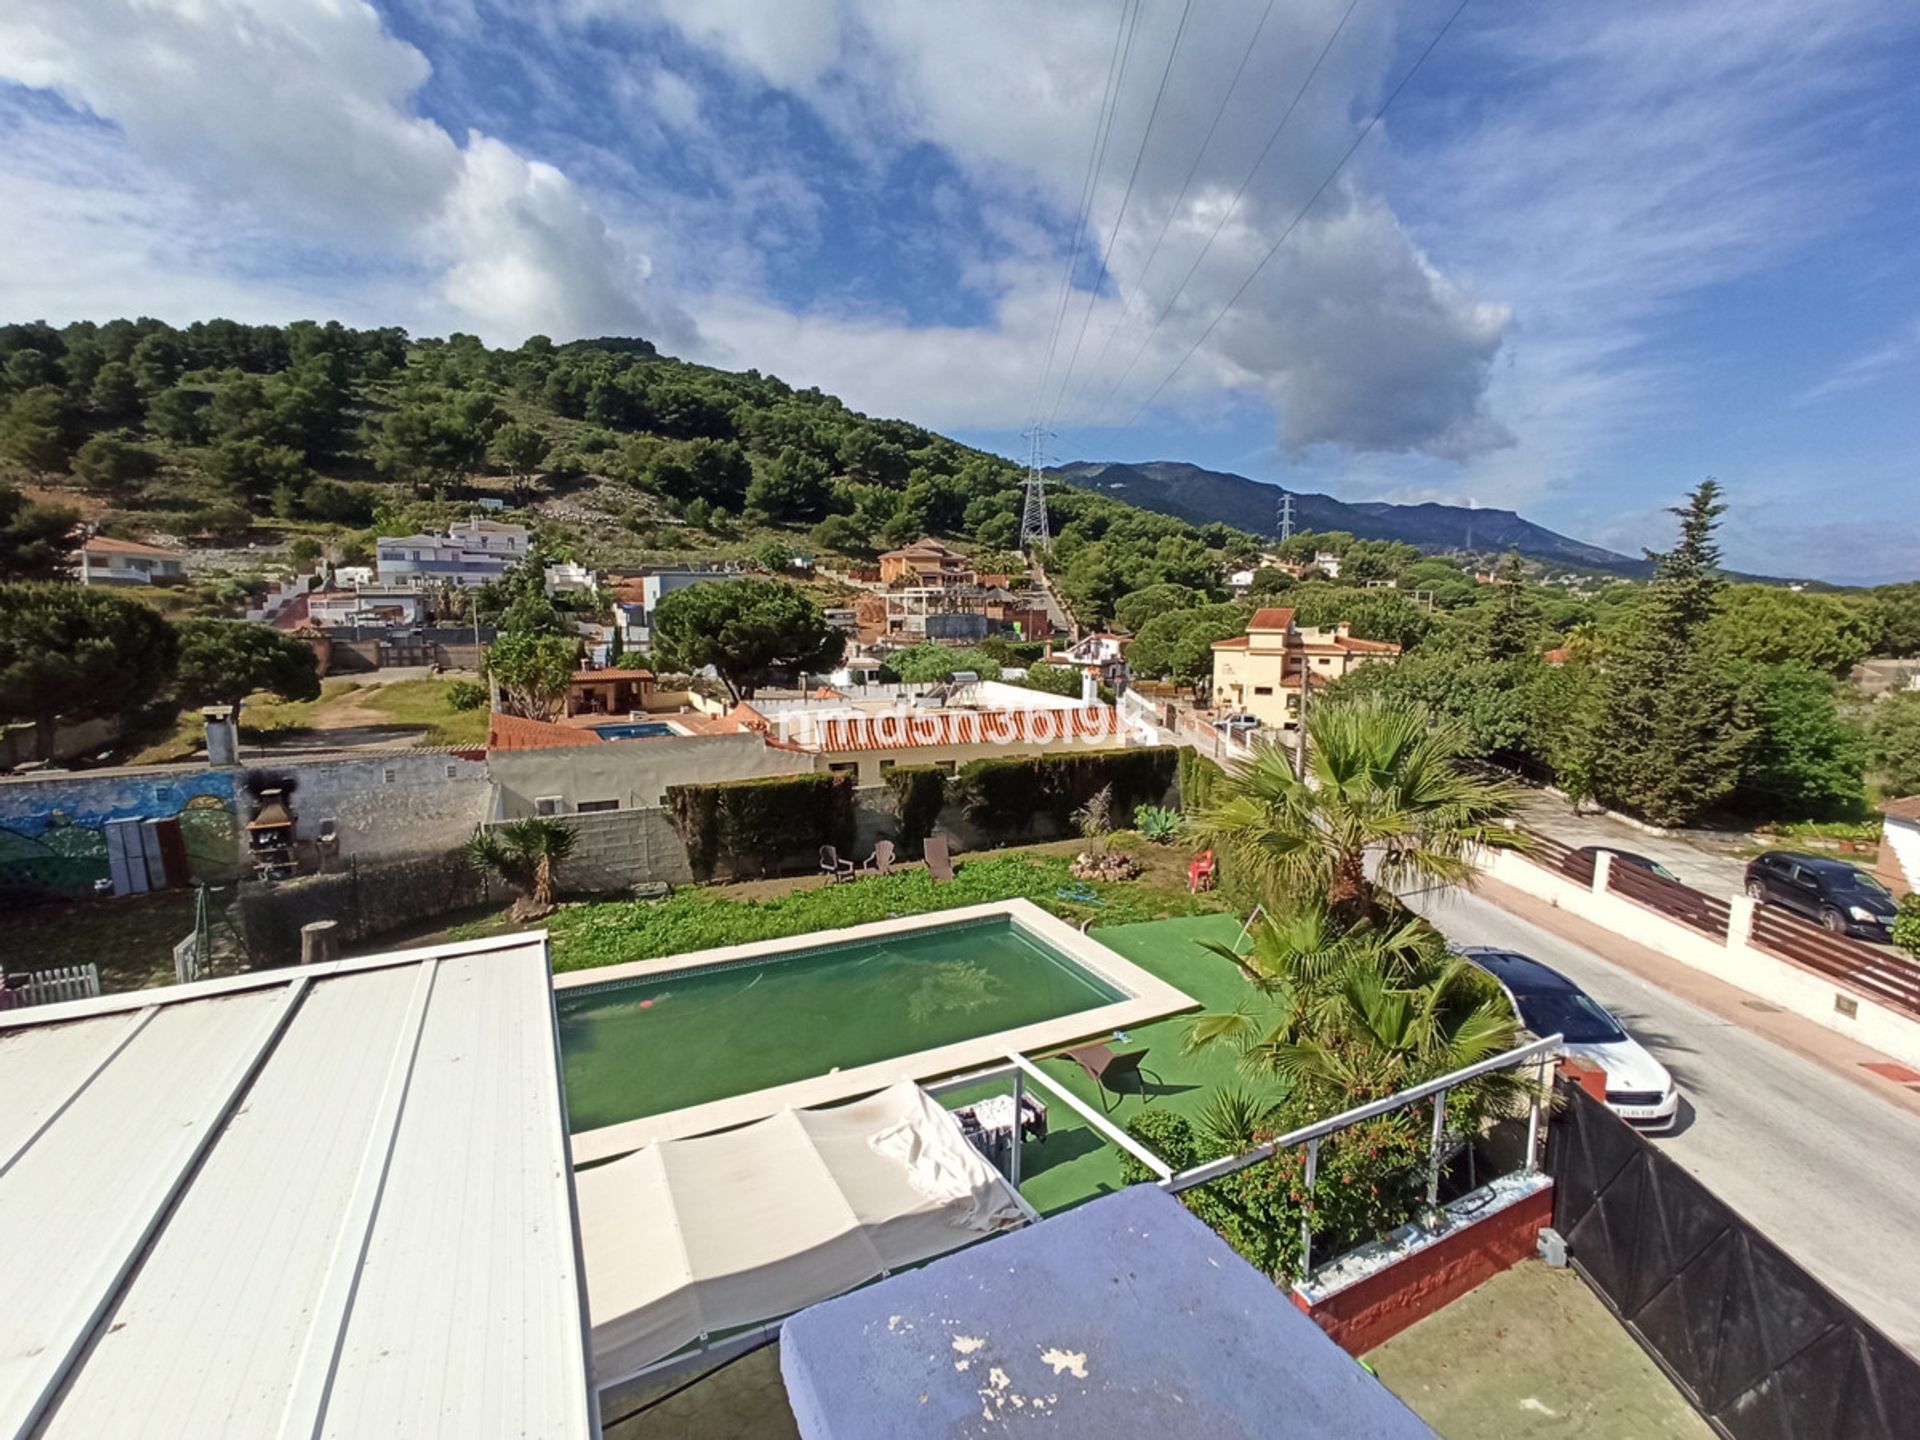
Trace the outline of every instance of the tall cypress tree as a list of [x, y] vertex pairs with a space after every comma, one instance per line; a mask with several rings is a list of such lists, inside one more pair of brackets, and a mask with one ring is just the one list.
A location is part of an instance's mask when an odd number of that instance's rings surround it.
[[1742, 720], [1738, 690], [1711, 655], [1705, 630], [1724, 582], [1714, 532], [1725, 508], [1718, 483], [1708, 478], [1673, 513], [1681, 520], [1678, 544], [1668, 552], [1648, 552], [1656, 571], [1644, 599], [1611, 648], [1604, 668], [1593, 756], [1596, 792], [1660, 825], [1683, 825], [1729, 795], [1739, 779], [1750, 736]]

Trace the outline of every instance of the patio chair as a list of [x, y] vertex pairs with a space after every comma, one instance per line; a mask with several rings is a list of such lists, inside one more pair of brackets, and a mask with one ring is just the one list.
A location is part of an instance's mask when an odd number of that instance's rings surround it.
[[1212, 890], [1217, 882], [1217, 866], [1213, 850], [1209, 849], [1192, 858], [1188, 868], [1189, 890], [1194, 894]]
[[820, 870], [831, 877], [835, 883], [854, 878], [855, 872], [853, 862], [839, 857], [836, 847], [830, 844], [821, 845], [819, 853]]
[[861, 873], [876, 876], [889, 876], [895, 856], [895, 846], [891, 840], [882, 839], [876, 842], [873, 854], [861, 864]]
[[1145, 1081], [1141, 1065], [1149, 1052], [1146, 1048], [1117, 1053], [1105, 1044], [1094, 1044], [1066, 1050], [1063, 1055], [1078, 1065], [1101, 1088], [1103, 1109], [1105, 1105], [1104, 1095], [1109, 1091], [1117, 1096], [1121, 1094], [1119, 1082], [1131, 1075], [1134, 1079], [1136, 1092], [1145, 1097]]
[[954, 870], [947, 837], [943, 835], [930, 835], [925, 840], [923, 850], [929, 874], [934, 881], [951, 881], [954, 877]]

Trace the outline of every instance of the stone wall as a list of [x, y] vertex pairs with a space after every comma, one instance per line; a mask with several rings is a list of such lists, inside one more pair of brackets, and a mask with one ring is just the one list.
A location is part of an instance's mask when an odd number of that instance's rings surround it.
[[269, 884], [257, 881], [244, 882], [230, 913], [254, 966], [297, 963], [302, 925], [317, 921], [338, 921], [341, 945], [352, 946], [400, 928], [455, 911], [504, 902], [512, 893], [472, 868], [456, 853], [350, 864], [340, 871]]

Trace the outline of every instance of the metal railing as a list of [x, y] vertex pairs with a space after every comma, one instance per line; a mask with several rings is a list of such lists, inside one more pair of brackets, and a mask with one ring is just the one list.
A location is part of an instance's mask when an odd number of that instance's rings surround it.
[[[1444, 1146], [1447, 1092], [1486, 1075], [1534, 1063], [1537, 1073], [1530, 1104], [1524, 1172], [1538, 1171], [1542, 1110], [1546, 1089], [1545, 1069], [1562, 1047], [1563, 1037], [1555, 1033], [1441, 1077], [1317, 1121], [1249, 1149], [1178, 1172], [1024, 1056], [1010, 1053], [1006, 1062], [921, 1086], [931, 1096], [1011, 1077], [1014, 1083], [1014, 1133], [1007, 1179], [1017, 1188], [1020, 1182], [1021, 1116], [1025, 1082], [1031, 1080], [1072, 1108], [1101, 1135], [1159, 1177], [1158, 1186], [1175, 1194], [1219, 1179], [1303, 1145], [1308, 1149], [1304, 1185], [1310, 1194], [1316, 1178], [1321, 1140], [1371, 1119], [1432, 1100], [1434, 1113], [1429, 1147], [1427, 1205], [1437, 1205]], [[1302, 1220], [1302, 1271], [1311, 1269], [1310, 1214]]]
[[[1214, 1181], [1304, 1145], [1307, 1151], [1303, 1188], [1311, 1195], [1317, 1176], [1321, 1140], [1371, 1119], [1408, 1108], [1430, 1098], [1433, 1102], [1426, 1200], [1429, 1207], [1437, 1205], [1443, 1154], [1447, 1092], [1485, 1075], [1517, 1067], [1532, 1061], [1540, 1072], [1560, 1051], [1564, 1038], [1556, 1033], [1428, 1082], [1314, 1122], [1235, 1155], [1223, 1157], [1164, 1178], [1159, 1185], [1174, 1194]], [[1530, 1104], [1524, 1172], [1538, 1171], [1540, 1126], [1546, 1083], [1544, 1074], [1537, 1074]], [[1301, 1273], [1311, 1273], [1311, 1209], [1302, 1215]]]

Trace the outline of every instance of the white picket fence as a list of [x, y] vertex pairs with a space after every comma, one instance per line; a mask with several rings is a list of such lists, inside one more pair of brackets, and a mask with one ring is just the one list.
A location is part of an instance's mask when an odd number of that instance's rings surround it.
[[0, 992], [0, 1011], [97, 997], [102, 993], [97, 965], [92, 963], [81, 966], [60, 967], [30, 972], [24, 984], [11, 984]]

